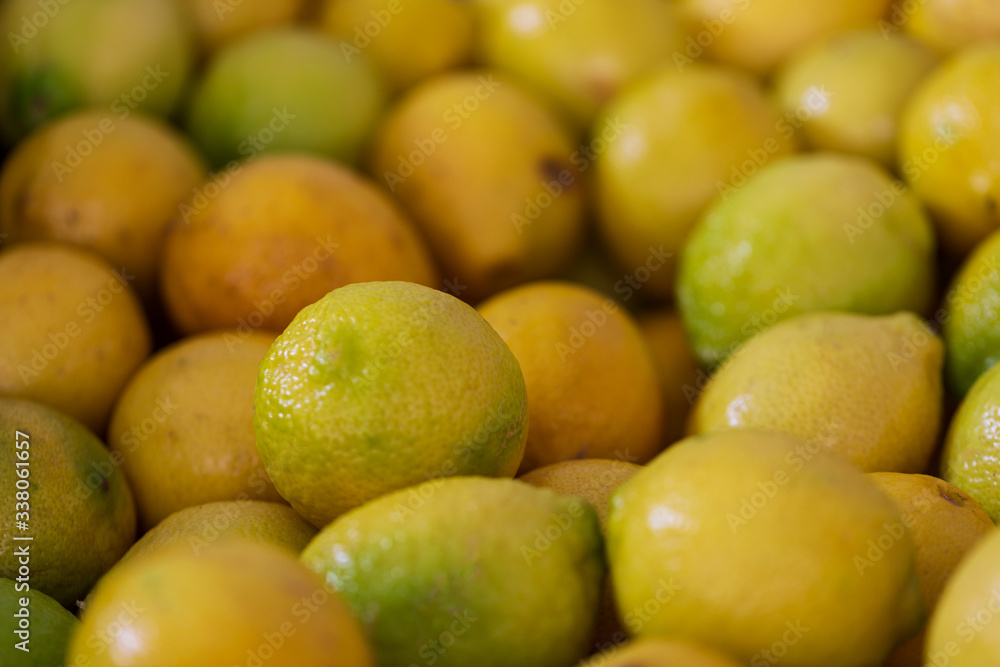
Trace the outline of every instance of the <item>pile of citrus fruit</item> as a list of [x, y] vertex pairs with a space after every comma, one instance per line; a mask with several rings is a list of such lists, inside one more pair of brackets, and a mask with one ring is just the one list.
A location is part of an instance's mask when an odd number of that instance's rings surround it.
[[1000, 656], [1000, 0], [0, 0], [0, 549], [0, 666], [62, 667], [997, 667]]

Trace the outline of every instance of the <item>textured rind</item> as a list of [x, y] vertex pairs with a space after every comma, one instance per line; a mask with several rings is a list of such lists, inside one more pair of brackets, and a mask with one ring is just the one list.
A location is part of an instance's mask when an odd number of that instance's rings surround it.
[[459, 475], [513, 476], [522, 459], [527, 435], [527, 397], [518, 362], [500, 337], [472, 308], [447, 294], [407, 282], [349, 284], [302, 311], [273, 345], [258, 374], [255, 419], [258, 449], [276, 489], [307, 519], [320, 528], [341, 513], [385, 493], [434, 478]]

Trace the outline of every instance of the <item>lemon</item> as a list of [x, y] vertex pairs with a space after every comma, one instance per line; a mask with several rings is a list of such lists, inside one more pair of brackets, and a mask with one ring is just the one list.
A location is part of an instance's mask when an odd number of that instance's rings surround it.
[[343, 40], [342, 50], [351, 56], [366, 54], [376, 63], [394, 88], [402, 90], [435, 73], [464, 64], [471, 58], [475, 28], [473, 11], [469, 4], [452, 0], [422, 0], [418, 3], [407, 0], [323, 0], [321, 14], [321, 28]]
[[875, 26], [890, 7], [892, 0], [816, 0], [807, 4], [796, 0], [678, 0], [689, 27], [684, 52], [688, 59], [697, 59], [704, 56], [763, 74], [771, 71], [792, 55], [814, 43], [845, 31]]
[[668, 62], [681, 44], [680, 24], [672, 4], [655, 0], [588, 0], [584, 2], [564, 2], [560, 0], [479, 0], [476, 4], [482, 29], [480, 50], [485, 63], [514, 73], [547, 97], [579, 125], [586, 126], [602, 106], [630, 82], [651, 69]]
[[[642, 467], [624, 460], [582, 459], [557, 463], [535, 469], [519, 477], [520, 481], [539, 487], [550, 489], [561, 495], [582, 497], [594, 507], [604, 536], [610, 497], [619, 486], [640, 471]], [[610, 580], [606, 580], [598, 615], [598, 619], [593, 638], [593, 647], [598, 648], [623, 642], [627, 637], [617, 617]]]
[[963, 51], [944, 63], [927, 77], [910, 97], [903, 112], [899, 144], [899, 169], [937, 222], [938, 231], [944, 248], [954, 255], [963, 256], [1000, 224], [1000, 86], [996, 85], [997, 72], [1000, 67], [1000, 44], [987, 43]]
[[129, 664], [138, 667], [166, 667], [170, 665], [248, 665], [265, 663], [271, 667], [374, 667], [371, 651], [356, 622], [338, 597], [327, 591], [321, 579], [301, 565], [291, 553], [274, 546], [237, 539], [222, 540], [196, 556], [187, 545], [178, 544], [114, 570], [99, 583], [72, 638], [66, 664], [108, 667]]
[[0, 550], [0, 577], [25, 580], [32, 589], [44, 592], [66, 607], [75, 609], [97, 579], [116, 562], [135, 540], [135, 508], [131, 491], [114, 458], [94, 435], [75, 420], [46, 406], [22, 400], [0, 399], [0, 435], [4, 444], [0, 454], [0, 483], [6, 491], [5, 502], [0, 513], [0, 534], [5, 538]]
[[310, 522], [321, 527], [342, 513], [388, 492], [435, 478], [460, 475], [514, 476], [523, 456], [527, 433], [527, 401], [524, 380], [514, 355], [496, 332], [472, 308], [446, 293], [405, 282], [368, 282], [341, 287], [300, 312], [262, 360], [256, 387], [254, 419], [258, 448], [267, 471], [281, 495]]
[[741, 346], [709, 381], [692, 412], [690, 427], [692, 434], [746, 428], [779, 431], [822, 442], [824, 446], [866, 472], [924, 472], [928, 467], [941, 429], [943, 344], [918, 317], [907, 313], [878, 317], [840, 313], [809, 313], [778, 324]]
[[[116, 267], [122, 267], [135, 276], [135, 286], [145, 298], [153, 296], [165, 228], [204, 177], [205, 167], [185, 138], [161, 122], [135, 113], [122, 120], [105, 110], [89, 110], [66, 115], [32, 134], [20, 144], [4, 165], [0, 180], [0, 232], [8, 234], [7, 242], [51, 240], [75, 244], [94, 251]], [[87, 135], [109, 127], [98, 148], [84, 157], [74, 155]]]
[[181, 209], [181, 214], [168, 231], [163, 250], [162, 289], [171, 319], [184, 332], [239, 328], [241, 337], [256, 327], [281, 332], [300, 310], [336, 288], [350, 283], [377, 280], [403, 280], [429, 285], [437, 282], [436, 268], [423, 241], [408, 218], [389, 197], [361, 175], [331, 161], [307, 155], [265, 156], [205, 183]]
[[506, 667], [570, 667], [586, 653], [596, 613], [604, 570], [602, 542], [594, 509], [582, 499], [565, 497], [515, 481], [478, 478], [452, 478], [432, 481], [385, 496], [347, 514], [325, 527], [302, 553], [301, 560], [346, 599], [373, 642], [379, 667], [396, 667], [432, 663], [445, 667]]
[[520, 471], [525, 472], [540, 466], [576, 458], [625, 458], [642, 463], [652, 458], [663, 444], [659, 381], [651, 354], [633, 318], [614, 301], [581, 286], [557, 282], [531, 283], [499, 294], [479, 306], [479, 311], [510, 347], [521, 368], [527, 389], [529, 409], [527, 445]]
[[[8, 43], [4, 59], [0, 59], [0, 138], [12, 143], [38, 126], [70, 110], [87, 107], [101, 107], [116, 119], [124, 119], [137, 110], [164, 116], [172, 114], [180, 102], [194, 62], [194, 52], [191, 25], [174, 0], [97, 0], [79, 3], [57, 0], [55, 5], [34, 0], [9, 0], [0, 6], [0, 32]], [[91, 129], [91, 136], [103, 135], [99, 126]]]
[[823, 444], [781, 434], [746, 431], [714, 434], [687, 439], [669, 448], [613, 494], [608, 524], [608, 551], [618, 608], [627, 630], [639, 638], [683, 638], [719, 648], [747, 665], [779, 663], [793, 667], [860, 667], [879, 664], [899, 640], [915, 632], [922, 620], [922, 604], [914, 563], [914, 543], [898, 508], [865, 475], [841, 459], [823, 451]]
[[386, 94], [380, 75], [363, 55], [351, 56], [344, 54], [340, 40], [305, 28], [285, 27], [257, 33], [219, 50], [213, 55], [193, 92], [186, 125], [188, 131], [213, 164], [220, 165], [245, 158], [254, 158], [266, 151], [304, 151], [349, 163], [355, 160], [384, 105]]
[[[916, 568], [928, 616], [932, 613], [948, 581], [967, 554], [983, 539], [997, 531], [988, 514], [970, 497], [959, 489], [936, 477], [898, 473], [874, 473], [869, 476], [901, 509], [904, 524], [910, 529], [916, 548]], [[921, 667], [924, 644], [924, 631], [896, 648], [883, 667]]]
[[698, 390], [704, 381], [705, 373], [699, 368], [686, 335], [679, 313], [672, 309], [659, 308], [640, 315], [638, 320], [639, 326], [656, 363], [663, 401], [663, 440], [665, 445], [673, 444], [683, 436], [688, 417]]
[[996, 428], [996, 416], [1000, 410], [1000, 367], [994, 366], [984, 373], [976, 382], [961, 403], [950, 424], [941, 458], [942, 477], [967, 493], [986, 510], [994, 522], [1000, 524], [1000, 435]]
[[463, 287], [462, 298], [473, 303], [496, 292], [530, 280], [549, 277], [560, 270], [574, 254], [584, 232], [583, 205], [584, 185], [579, 167], [580, 153], [573, 145], [571, 135], [549, 108], [505, 75], [492, 71], [456, 71], [437, 76], [412, 89], [392, 108], [378, 130], [371, 153], [371, 171], [402, 202], [428, 240], [447, 277]]
[[1000, 39], [1000, 17], [992, 0], [924, 0], [913, 5], [896, 5], [890, 17], [890, 24], [898, 30], [899, 27], [943, 53], [958, 51], [974, 44]]
[[123, 556], [117, 566], [127, 563], [134, 559], [157, 553], [172, 545], [179, 543], [186, 544], [196, 556], [221, 538], [238, 537], [282, 547], [297, 555], [316, 534], [316, 529], [287, 505], [257, 500], [237, 500], [212, 502], [185, 508], [171, 514], [142, 536]]
[[700, 645], [682, 641], [672, 641], [656, 639], [644, 639], [635, 641], [623, 647], [609, 650], [598, 655], [583, 663], [580, 667], [739, 667], [740, 663], [723, 654]]
[[1000, 309], [1000, 233], [995, 233], [983, 240], [962, 265], [945, 297], [945, 309], [938, 318], [943, 324], [942, 330], [947, 350], [946, 371], [949, 387], [956, 396], [961, 397], [967, 393], [977, 379], [1000, 359], [1000, 326], [997, 322]]
[[946, 587], [930, 624], [924, 665], [947, 665], [951, 667], [975, 667], [996, 664], [1000, 661], [1000, 623], [996, 622], [1000, 607], [1000, 533], [995, 532], [988, 538], [983, 540], [960, 565]]
[[177, 510], [207, 502], [234, 499], [282, 500], [269, 479], [257, 452], [253, 423], [253, 393], [258, 367], [276, 336], [256, 331], [243, 340], [228, 332], [217, 332], [179, 341], [156, 354], [133, 375], [118, 401], [109, 427], [109, 445], [134, 489], [140, 525], [146, 531]]
[[183, 0], [187, 7], [204, 50], [211, 52], [259, 31], [292, 23], [301, 15], [309, 0], [239, 0], [239, 2], [224, 2], [220, 3], [216, 0]]
[[20, 667], [50, 667], [63, 664], [71, 633], [78, 622], [76, 618], [50, 597], [39, 591], [31, 588], [28, 582], [17, 582], [0, 577], [0, 630], [6, 638], [0, 646], [0, 660], [5, 665], [16, 665]]
[[784, 64], [777, 74], [776, 83], [777, 92], [790, 122], [802, 126], [802, 134], [812, 148], [859, 154], [890, 167], [895, 164], [899, 116], [912, 91], [937, 63], [934, 53], [919, 41], [902, 35], [871, 29], [846, 33], [797, 53]]
[[703, 364], [714, 365], [729, 355], [740, 343], [778, 321], [806, 311], [839, 310], [878, 315], [905, 310], [923, 313], [931, 308], [934, 290], [934, 233], [916, 200], [878, 165], [859, 157], [825, 152], [779, 159], [764, 166], [740, 188], [729, 191], [708, 210], [690, 236], [682, 255], [678, 281], [678, 303], [695, 353]]
[[79, 420], [94, 432], [103, 433], [114, 403], [129, 377], [150, 352], [151, 335], [139, 301], [130, 288], [135, 275], [111, 266], [87, 251], [53, 243], [23, 243], [0, 252], [0, 322], [5, 323], [0, 332], [0, 396], [19, 397], [48, 404]]
[[[743, 181], [743, 171], [795, 150], [794, 128], [780, 118], [777, 106], [767, 99], [759, 83], [743, 72], [715, 65], [697, 65], [679, 71], [673, 66], [660, 69], [625, 89], [601, 114], [591, 130], [596, 140], [606, 141], [605, 149], [596, 155], [595, 166], [599, 227], [622, 271], [645, 277], [638, 290], [644, 296], [666, 297], [672, 295], [677, 261], [688, 235], [708, 205], [719, 196], [725, 185]], [[655, 256], [654, 251], [670, 255], [665, 261]], [[615, 133], [605, 131], [614, 126]]]

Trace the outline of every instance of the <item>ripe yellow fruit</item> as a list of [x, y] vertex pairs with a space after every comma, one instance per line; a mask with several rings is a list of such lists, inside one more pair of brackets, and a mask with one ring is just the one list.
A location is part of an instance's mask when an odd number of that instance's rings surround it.
[[324, 0], [321, 15], [321, 28], [344, 41], [343, 51], [355, 55], [364, 53], [376, 63], [394, 88], [402, 90], [439, 71], [453, 68], [466, 63], [471, 55], [475, 25], [471, 3], [439, 0]]
[[1000, 224], [1000, 87], [996, 84], [997, 72], [1000, 68], [1000, 43], [990, 42], [963, 51], [946, 61], [922, 82], [908, 100], [902, 116], [898, 154], [899, 168], [917, 196], [923, 201], [936, 223], [943, 247], [955, 256], [964, 256]]
[[924, 665], [946, 665], [950, 667], [978, 667], [1000, 664], [1000, 623], [997, 618], [1000, 613], [1000, 532], [995, 532], [979, 544], [960, 565], [946, 586], [930, 624]]
[[204, 665], [266, 664], [270, 667], [374, 667], [371, 649], [345, 604], [327, 589], [322, 579], [300, 564], [294, 555], [279, 547], [238, 539], [223, 540], [195, 555], [187, 544], [177, 544], [114, 570], [99, 583], [72, 638], [66, 664], [94, 667]]
[[619, 611], [627, 631], [639, 638], [687, 638], [729, 652], [743, 664], [769, 664], [780, 655], [780, 663], [792, 667], [866, 667], [879, 664], [899, 640], [915, 633], [922, 621], [922, 601], [914, 564], [914, 543], [897, 507], [865, 474], [816, 444], [789, 435], [742, 430], [689, 438], [669, 448], [613, 494], [609, 517], [607, 548]]
[[[563, 496], [583, 497], [595, 508], [603, 536], [606, 531], [606, 524], [610, 498], [612, 494], [618, 487], [640, 471], [641, 467], [625, 460], [581, 459], [556, 463], [535, 469], [517, 478], [521, 481], [538, 487], [550, 489]], [[627, 636], [617, 617], [610, 579], [606, 579], [592, 645], [598, 650], [625, 641]]]
[[464, 475], [513, 477], [523, 457], [528, 425], [526, 388], [516, 359], [497, 333], [470, 306], [443, 292], [405, 282], [368, 282], [341, 287], [303, 310], [277, 339], [261, 363], [256, 386], [254, 420], [258, 449], [269, 475], [284, 498], [309, 521], [320, 528], [342, 514], [381, 495], [431, 479]]
[[[0, 535], [4, 536], [4, 545], [0, 550], [0, 577], [15, 579], [47, 594], [73, 611], [100, 576], [112, 566], [132, 544], [136, 533], [135, 506], [127, 481], [99, 439], [75, 420], [51, 408], [29, 401], [0, 399], [0, 483], [5, 491], [5, 504], [0, 513]], [[22, 542], [16, 537], [32, 537]]]
[[681, 71], [668, 66], [628, 87], [606, 107], [591, 129], [596, 141], [605, 142], [595, 160], [596, 188], [600, 230], [621, 271], [631, 274], [649, 271], [639, 289], [641, 296], [666, 297], [672, 296], [676, 266], [687, 237], [709, 204], [745, 179], [748, 170], [755, 171], [763, 164], [795, 151], [794, 127], [779, 115], [778, 106], [768, 99], [760, 83], [743, 72], [715, 65], [698, 65]]
[[[928, 617], [932, 613], [948, 581], [967, 554], [983, 539], [997, 531], [987, 512], [973, 499], [956, 487], [938, 478], [926, 475], [897, 473], [871, 473], [870, 477], [886, 495], [893, 499], [902, 512], [902, 520], [912, 534], [916, 550], [916, 569]], [[897, 647], [885, 662], [883, 667], [921, 667], [925, 637], [924, 630]]]
[[263, 156], [232, 173], [224, 172], [202, 187], [182, 209], [180, 218], [171, 226], [165, 242], [161, 282], [172, 321], [186, 334], [214, 329], [259, 328], [279, 332], [304, 308], [335, 288], [349, 283], [397, 279], [432, 285], [437, 274], [423, 242], [409, 220], [391, 200], [366, 179], [343, 166], [321, 158], [301, 155]]
[[134, 285], [144, 297], [152, 297], [159, 268], [159, 255], [166, 226], [204, 177], [206, 167], [185, 139], [162, 122], [134, 114], [121, 119], [105, 110], [89, 110], [63, 117], [30, 135], [6, 160], [0, 180], [0, 232], [8, 234], [7, 242], [51, 240], [77, 244], [103, 256], [113, 266], [136, 276]]
[[845, 31], [875, 26], [889, 8], [892, 0], [814, 0], [808, 3], [797, 0], [680, 0], [680, 7], [688, 23], [688, 34], [684, 54], [691, 60], [705, 56], [763, 74], [771, 71], [790, 56], [811, 44]]
[[112, 407], [128, 379], [150, 352], [151, 337], [141, 305], [130, 286], [135, 275], [120, 272], [89, 252], [77, 248], [49, 243], [28, 243], [15, 246], [0, 254], [0, 336], [0, 396], [18, 397], [46, 403], [77, 419], [97, 434], [103, 434]]
[[994, 0], [920, 0], [920, 2], [896, 2], [888, 22], [897, 29], [901, 26], [907, 33], [922, 40], [941, 53], [951, 53], [978, 43], [1000, 39], [1000, 15]]
[[936, 444], [941, 423], [943, 344], [917, 316], [907, 313], [879, 317], [841, 313], [811, 313], [783, 321], [742, 345], [709, 381], [692, 412], [690, 431], [695, 434], [734, 429], [764, 429], [778, 431], [817, 441], [866, 472], [925, 472]]
[[906, 102], [915, 88], [937, 63], [935, 54], [920, 41], [902, 35], [886, 34], [874, 29], [846, 33], [797, 53], [787, 61], [777, 74], [775, 85], [786, 114], [800, 124], [806, 142], [811, 148], [859, 154], [892, 168], [896, 158], [899, 118]]
[[484, 62], [513, 73], [544, 95], [581, 126], [587, 126], [601, 107], [632, 81], [658, 66], [669, 63], [681, 46], [681, 25], [672, 3], [653, 0], [592, 0], [568, 2], [561, 0], [476, 0], [481, 29], [480, 49]]
[[460, 296], [471, 303], [516, 284], [553, 275], [572, 257], [583, 235], [583, 182], [570, 134], [551, 110], [507, 77], [493, 71], [452, 72], [434, 78], [411, 90], [388, 114], [376, 136], [371, 163], [373, 172], [410, 212], [426, 237], [447, 278], [465, 287]]
[[170, 515], [142, 536], [122, 557], [116, 567], [123, 565], [134, 559], [156, 553], [178, 543], [186, 544], [196, 555], [218, 540], [237, 537], [282, 547], [297, 555], [317, 533], [316, 529], [286, 504], [253, 500], [237, 500], [213, 502], [185, 508]]
[[109, 429], [109, 445], [135, 490], [140, 525], [145, 531], [182, 508], [214, 501], [249, 498], [282, 502], [266, 473], [257, 452], [253, 424], [253, 393], [258, 367], [274, 339], [274, 334], [255, 332], [244, 339], [228, 332], [218, 332], [182, 340], [156, 354], [134, 374], [117, 403]]
[[527, 387], [529, 412], [528, 442], [520, 473], [545, 465], [577, 458], [622, 459], [628, 450], [629, 459], [642, 464], [652, 458], [662, 446], [662, 406], [659, 384], [652, 355], [632, 317], [614, 301], [579, 285], [556, 282], [536, 282], [504, 292], [479, 305], [479, 312], [501, 336], [519, 362]]

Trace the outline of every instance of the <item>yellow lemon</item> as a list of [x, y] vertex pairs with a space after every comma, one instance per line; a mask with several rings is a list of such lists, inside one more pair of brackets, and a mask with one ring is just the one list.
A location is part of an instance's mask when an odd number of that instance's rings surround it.
[[810, 313], [779, 323], [741, 346], [708, 382], [691, 415], [690, 430], [694, 434], [733, 429], [762, 429], [778, 431], [817, 441], [866, 472], [924, 472], [928, 467], [941, 429], [943, 344], [918, 317], [908, 313], [879, 317], [839, 313]]
[[460, 475], [513, 476], [524, 454], [528, 423], [526, 390], [518, 362], [500, 336], [469, 306], [444, 292], [405, 282], [368, 282], [341, 287], [302, 311], [277, 339], [260, 366], [256, 387], [254, 419], [258, 448], [268, 474], [283, 497], [312, 524], [322, 527], [338, 516], [381, 495], [431, 479]]
[[274, 339], [274, 334], [254, 333], [243, 339], [228, 332], [216, 332], [180, 341], [154, 355], [131, 379], [117, 403], [109, 429], [109, 446], [134, 488], [141, 528], [149, 529], [177, 510], [207, 502], [233, 499], [282, 500], [268, 478], [257, 452], [253, 424], [253, 394], [258, 367]]

